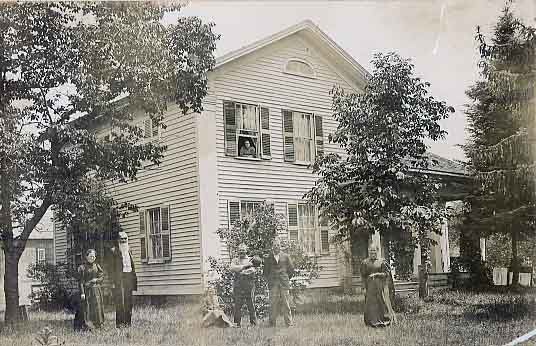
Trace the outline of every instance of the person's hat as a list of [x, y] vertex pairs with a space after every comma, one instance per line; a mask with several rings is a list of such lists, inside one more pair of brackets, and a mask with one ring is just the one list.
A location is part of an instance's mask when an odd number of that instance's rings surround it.
[[128, 241], [128, 237], [127, 233], [122, 231], [123, 232], [119, 232], [118, 235], [119, 239], [127, 239]]

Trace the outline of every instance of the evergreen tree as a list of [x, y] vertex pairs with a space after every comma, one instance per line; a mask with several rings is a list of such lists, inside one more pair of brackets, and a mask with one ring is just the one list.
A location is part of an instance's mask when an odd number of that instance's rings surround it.
[[519, 284], [519, 269], [518, 242], [535, 236], [535, 195], [536, 191], [535, 170], [535, 102], [534, 95], [535, 69], [535, 29], [525, 25], [515, 17], [508, 3], [493, 30], [493, 35], [489, 41], [478, 27], [476, 38], [479, 42], [481, 75], [482, 79], [476, 83], [466, 92], [472, 101], [466, 111], [468, 117], [470, 138], [464, 149], [474, 173], [475, 179], [475, 189], [467, 199], [471, 207], [467, 217], [467, 232], [484, 236], [496, 233], [507, 233], [511, 241], [511, 269], [513, 273], [513, 284]]

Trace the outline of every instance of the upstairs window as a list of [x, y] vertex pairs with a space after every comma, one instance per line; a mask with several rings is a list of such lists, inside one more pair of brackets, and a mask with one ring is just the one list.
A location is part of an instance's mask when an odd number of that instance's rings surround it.
[[269, 109], [258, 105], [240, 103], [225, 101], [223, 111], [224, 115], [225, 133], [225, 152], [227, 156], [258, 159], [258, 158], [267, 159], [271, 159], [271, 143], [270, 124]]
[[283, 125], [284, 157], [285, 161], [305, 164], [309, 164], [314, 162], [317, 156], [323, 155], [324, 151], [323, 124], [322, 117], [311, 113], [306, 113], [288, 110], [282, 110], [283, 120]]
[[315, 74], [314, 70], [311, 65], [306, 62], [302, 60], [296, 59], [290, 59], [286, 64], [284, 71], [287, 73], [314, 78]]
[[150, 119], [152, 118], [148, 116], [139, 121], [139, 122], [137, 126], [142, 129], [143, 140], [147, 142], [148, 141], [159, 140], [161, 136], [161, 126], [157, 125], [156, 120], [154, 119]]

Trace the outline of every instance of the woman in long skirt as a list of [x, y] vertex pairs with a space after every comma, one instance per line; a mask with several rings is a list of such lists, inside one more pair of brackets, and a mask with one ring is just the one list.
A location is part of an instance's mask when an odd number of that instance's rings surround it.
[[86, 258], [87, 262], [78, 267], [81, 304], [81, 313], [83, 320], [83, 328], [86, 329], [100, 328], [104, 322], [104, 315], [103, 296], [101, 286], [104, 279], [104, 273], [100, 265], [95, 263], [96, 257], [96, 251], [92, 249], [87, 250]]
[[390, 286], [392, 279], [388, 264], [384, 259], [378, 257], [378, 249], [375, 247], [369, 249], [369, 257], [362, 262], [361, 269], [361, 276], [366, 290], [365, 297], [365, 304], [364, 321], [367, 326], [376, 327], [385, 327], [396, 321], [396, 317], [392, 306], [390, 290]]

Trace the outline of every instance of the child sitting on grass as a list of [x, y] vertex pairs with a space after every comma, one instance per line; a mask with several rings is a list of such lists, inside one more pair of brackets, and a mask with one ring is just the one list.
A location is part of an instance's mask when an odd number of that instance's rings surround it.
[[221, 309], [218, 297], [214, 288], [209, 288], [206, 292], [202, 302], [202, 311], [203, 317], [201, 326], [205, 328], [212, 326], [222, 328], [230, 327], [234, 327], [234, 325]]

